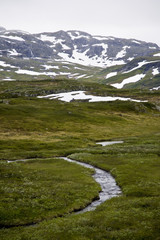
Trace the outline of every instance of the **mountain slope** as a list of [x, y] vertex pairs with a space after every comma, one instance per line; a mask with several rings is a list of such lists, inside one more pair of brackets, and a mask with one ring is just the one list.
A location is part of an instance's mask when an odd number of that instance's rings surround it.
[[124, 64], [137, 57], [142, 56], [147, 56], [159, 50], [159, 48], [156, 44], [143, 42], [144, 41], [139, 41], [132, 39], [124, 39], [111, 37], [93, 36], [84, 32], [76, 31], [71, 31], [63, 32], [65, 31], [60, 31], [55, 33], [43, 33], [34, 35], [39, 39], [45, 42], [48, 46], [52, 47], [54, 51], [58, 56], [68, 61], [81, 64], [88, 65], [103, 67], [118, 65]]
[[159, 46], [153, 43], [149, 43], [133, 39], [127, 39], [99, 36], [93, 36], [87, 33], [79, 31], [60, 31], [56, 32], [33, 34], [17, 30], [7, 30], [0, 26], [0, 80], [12, 80], [23, 79], [27, 80], [46, 78], [44, 77], [53, 78], [58, 76], [70, 78], [80, 79], [84, 81], [99, 81], [113, 86], [118, 88], [127, 87], [139, 87], [156, 88], [160, 86], [159, 74], [160, 72], [160, 53], [159, 55], [160, 50]]
[[106, 74], [106, 80], [103, 81], [104, 83], [109, 84], [117, 88], [133, 88], [137, 87], [144, 88], [152, 88], [154, 84], [155, 89], [156, 88], [160, 86], [160, 58], [156, 57], [151, 57], [153, 58], [139, 58], [135, 59], [128, 63], [123, 66], [112, 69], [113, 68], [107, 69], [102, 71], [104, 76], [105, 72], [109, 74]]
[[142, 56], [147, 56], [153, 53], [156, 53], [160, 48], [156, 44], [139, 41], [132, 39], [124, 39], [109, 37], [93, 36], [87, 33], [78, 31], [60, 31], [53, 33], [49, 33], [31, 34], [21, 31], [16, 30], [8, 31], [1, 28], [0, 33], [0, 51], [2, 56], [17, 56], [33, 58], [51, 58], [59, 60], [61, 59], [76, 63], [101, 67], [124, 64], [130, 61], [131, 59]]

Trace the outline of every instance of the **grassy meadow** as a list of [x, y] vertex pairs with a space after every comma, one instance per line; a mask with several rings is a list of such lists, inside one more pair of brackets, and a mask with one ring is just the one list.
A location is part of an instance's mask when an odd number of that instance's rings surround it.
[[[105, 240], [160, 240], [160, 135], [160, 113], [158, 109], [160, 105], [160, 91], [136, 90], [118, 90], [106, 85], [94, 83], [83, 83], [76, 81], [59, 79], [55, 80], [0, 82], [0, 192], [0, 229], [1, 240]], [[66, 162], [58, 157], [67, 156], [73, 159], [88, 163], [110, 172], [115, 178], [117, 183], [122, 189], [123, 195], [109, 200], [98, 207], [94, 211], [77, 215], [73, 213], [77, 210], [81, 209], [98, 196], [100, 189], [99, 185], [92, 179], [93, 170], [87, 169], [75, 164]], [[136, 102], [124, 101], [90, 103], [83, 101], [74, 101], [67, 103], [56, 100], [38, 99], [37, 96], [73, 90], [84, 90], [95, 95], [131, 97], [135, 99], [148, 100], [148, 102]], [[125, 143], [103, 147], [95, 143], [104, 140], [123, 140]], [[6, 162], [18, 159], [29, 159], [24, 162]]]

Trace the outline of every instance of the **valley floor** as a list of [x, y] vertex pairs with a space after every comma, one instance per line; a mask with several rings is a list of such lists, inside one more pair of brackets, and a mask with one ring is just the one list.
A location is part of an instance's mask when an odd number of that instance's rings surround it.
[[[97, 84], [94, 90], [92, 84], [78, 84], [73, 81], [34, 81], [29, 86], [28, 82], [19, 82], [15, 86], [14, 82], [1, 84], [0, 101], [0, 159], [1, 170], [0, 185], [1, 189], [0, 200], [0, 232], [2, 240], [52, 240], [129, 240], [159, 240], [160, 230], [160, 174], [160, 113], [157, 109], [159, 102], [159, 91], [151, 92], [132, 90], [118, 90], [102, 85]], [[73, 212], [86, 206], [99, 195], [100, 187], [92, 178], [93, 170], [56, 158], [60, 156], [68, 156], [72, 159], [87, 163], [111, 173], [115, 178], [117, 183], [122, 189], [123, 195], [106, 201], [93, 211], [75, 215]], [[110, 95], [135, 98], [141, 100], [149, 100], [149, 102], [135, 102], [127, 101], [101, 102], [74, 101], [68, 102], [36, 98], [40, 95], [51, 94], [64, 91], [84, 90], [91, 94], [102, 96]], [[102, 146], [95, 143], [111, 139], [125, 141], [121, 144]], [[7, 160], [24, 159], [33, 159], [33, 160], [8, 164]], [[25, 227], [21, 225], [34, 223], [37, 225]]]

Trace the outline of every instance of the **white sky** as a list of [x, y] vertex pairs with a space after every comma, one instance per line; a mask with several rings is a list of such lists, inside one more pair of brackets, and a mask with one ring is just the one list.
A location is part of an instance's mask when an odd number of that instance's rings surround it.
[[160, 46], [160, 0], [0, 0], [0, 25], [8, 29], [18, 29], [34, 33], [51, 31], [52, 32], [60, 30], [78, 30], [85, 31], [93, 35], [99, 35], [129, 38], [133, 38], [146, 41], [155, 42]]

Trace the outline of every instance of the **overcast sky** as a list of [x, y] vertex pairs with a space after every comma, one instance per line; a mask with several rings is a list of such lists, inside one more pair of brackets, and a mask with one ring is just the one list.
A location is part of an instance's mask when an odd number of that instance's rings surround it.
[[91, 34], [96, 35], [110, 36], [126, 38], [133, 38], [146, 41], [155, 42], [160, 46], [160, 0], [0, 0], [0, 25], [8, 29], [18, 29], [34, 33], [51, 31], [54, 32], [60, 30], [78, 30], [85, 31]]

